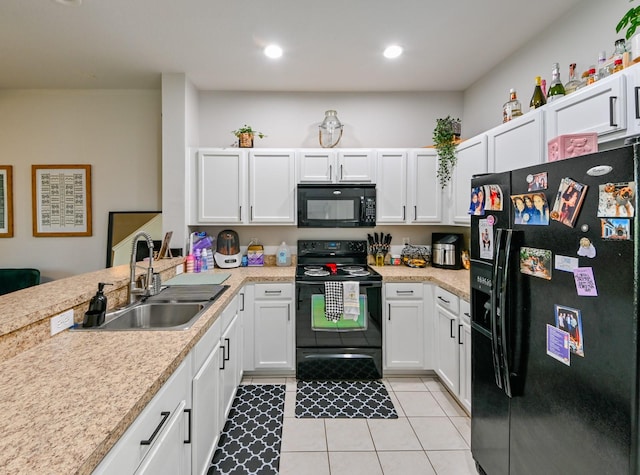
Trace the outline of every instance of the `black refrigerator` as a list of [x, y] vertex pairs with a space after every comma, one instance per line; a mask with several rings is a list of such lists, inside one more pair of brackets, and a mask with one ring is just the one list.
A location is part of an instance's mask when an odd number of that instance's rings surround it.
[[640, 474], [638, 432], [638, 296], [639, 232], [636, 220], [639, 158], [635, 144], [617, 149], [501, 173], [473, 177], [470, 201], [471, 225], [472, 392], [471, 450], [479, 473], [491, 475], [565, 475]]

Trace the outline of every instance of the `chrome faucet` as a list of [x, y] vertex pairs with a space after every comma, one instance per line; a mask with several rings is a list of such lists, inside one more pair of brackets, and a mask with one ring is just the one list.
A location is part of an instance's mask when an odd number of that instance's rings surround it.
[[[132, 245], [130, 267], [129, 301], [129, 303], [134, 303], [138, 298], [137, 296], [144, 298], [154, 294], [153, 256], [153, 241], [150, 235], [142, 231], [137, 233], [133, 239]], [[149, 257], [146, 277], [141, 275], [142, 282], [140, 287], [138, 286], [136, 276], [136, 267], [140, 267], [144, 269], [144, 267], [137, 264], [137, 243], [140, 238], [144, 238], [147, 243], [149, 251]]]

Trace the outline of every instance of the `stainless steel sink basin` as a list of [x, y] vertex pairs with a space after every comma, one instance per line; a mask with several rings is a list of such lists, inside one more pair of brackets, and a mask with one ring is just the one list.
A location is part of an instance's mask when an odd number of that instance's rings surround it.
[[107, 315], [105, 323], [99, 327], [92, 328], [96, 330], [181, 330], [190, 328], [212, 302], [146, 302], [133, 305]]

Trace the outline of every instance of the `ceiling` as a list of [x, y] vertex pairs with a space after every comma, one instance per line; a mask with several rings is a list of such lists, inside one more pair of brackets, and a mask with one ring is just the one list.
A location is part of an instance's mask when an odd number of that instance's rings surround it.
[[[184, 73], [200, 90], [272, 91], [462, 91], [527, 42], [582, 0], [410, 0], [23, 0], [0, 0], [0, 88], [159, 88], [161, 72]], [[384, 59], [381, 51], [392, 42], [404, 47], [404, 54], [395, 60]], [[285, 53], [277, 60], [267, 59], [261, 49], [271, 42], [281, 45]], [[80, 5], [61, 5], [58, 1], [72, 3]]]

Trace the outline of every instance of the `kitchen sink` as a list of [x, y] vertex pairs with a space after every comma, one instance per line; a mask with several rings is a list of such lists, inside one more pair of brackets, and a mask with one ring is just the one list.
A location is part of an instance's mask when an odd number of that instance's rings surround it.
[[107, 314], [105, 323], [94, 329], [98, 330], [159, 330], [166, 329], [177, 330], [188, 329], [212, 302], [144, 302], [115, 312], [111, 314]]

